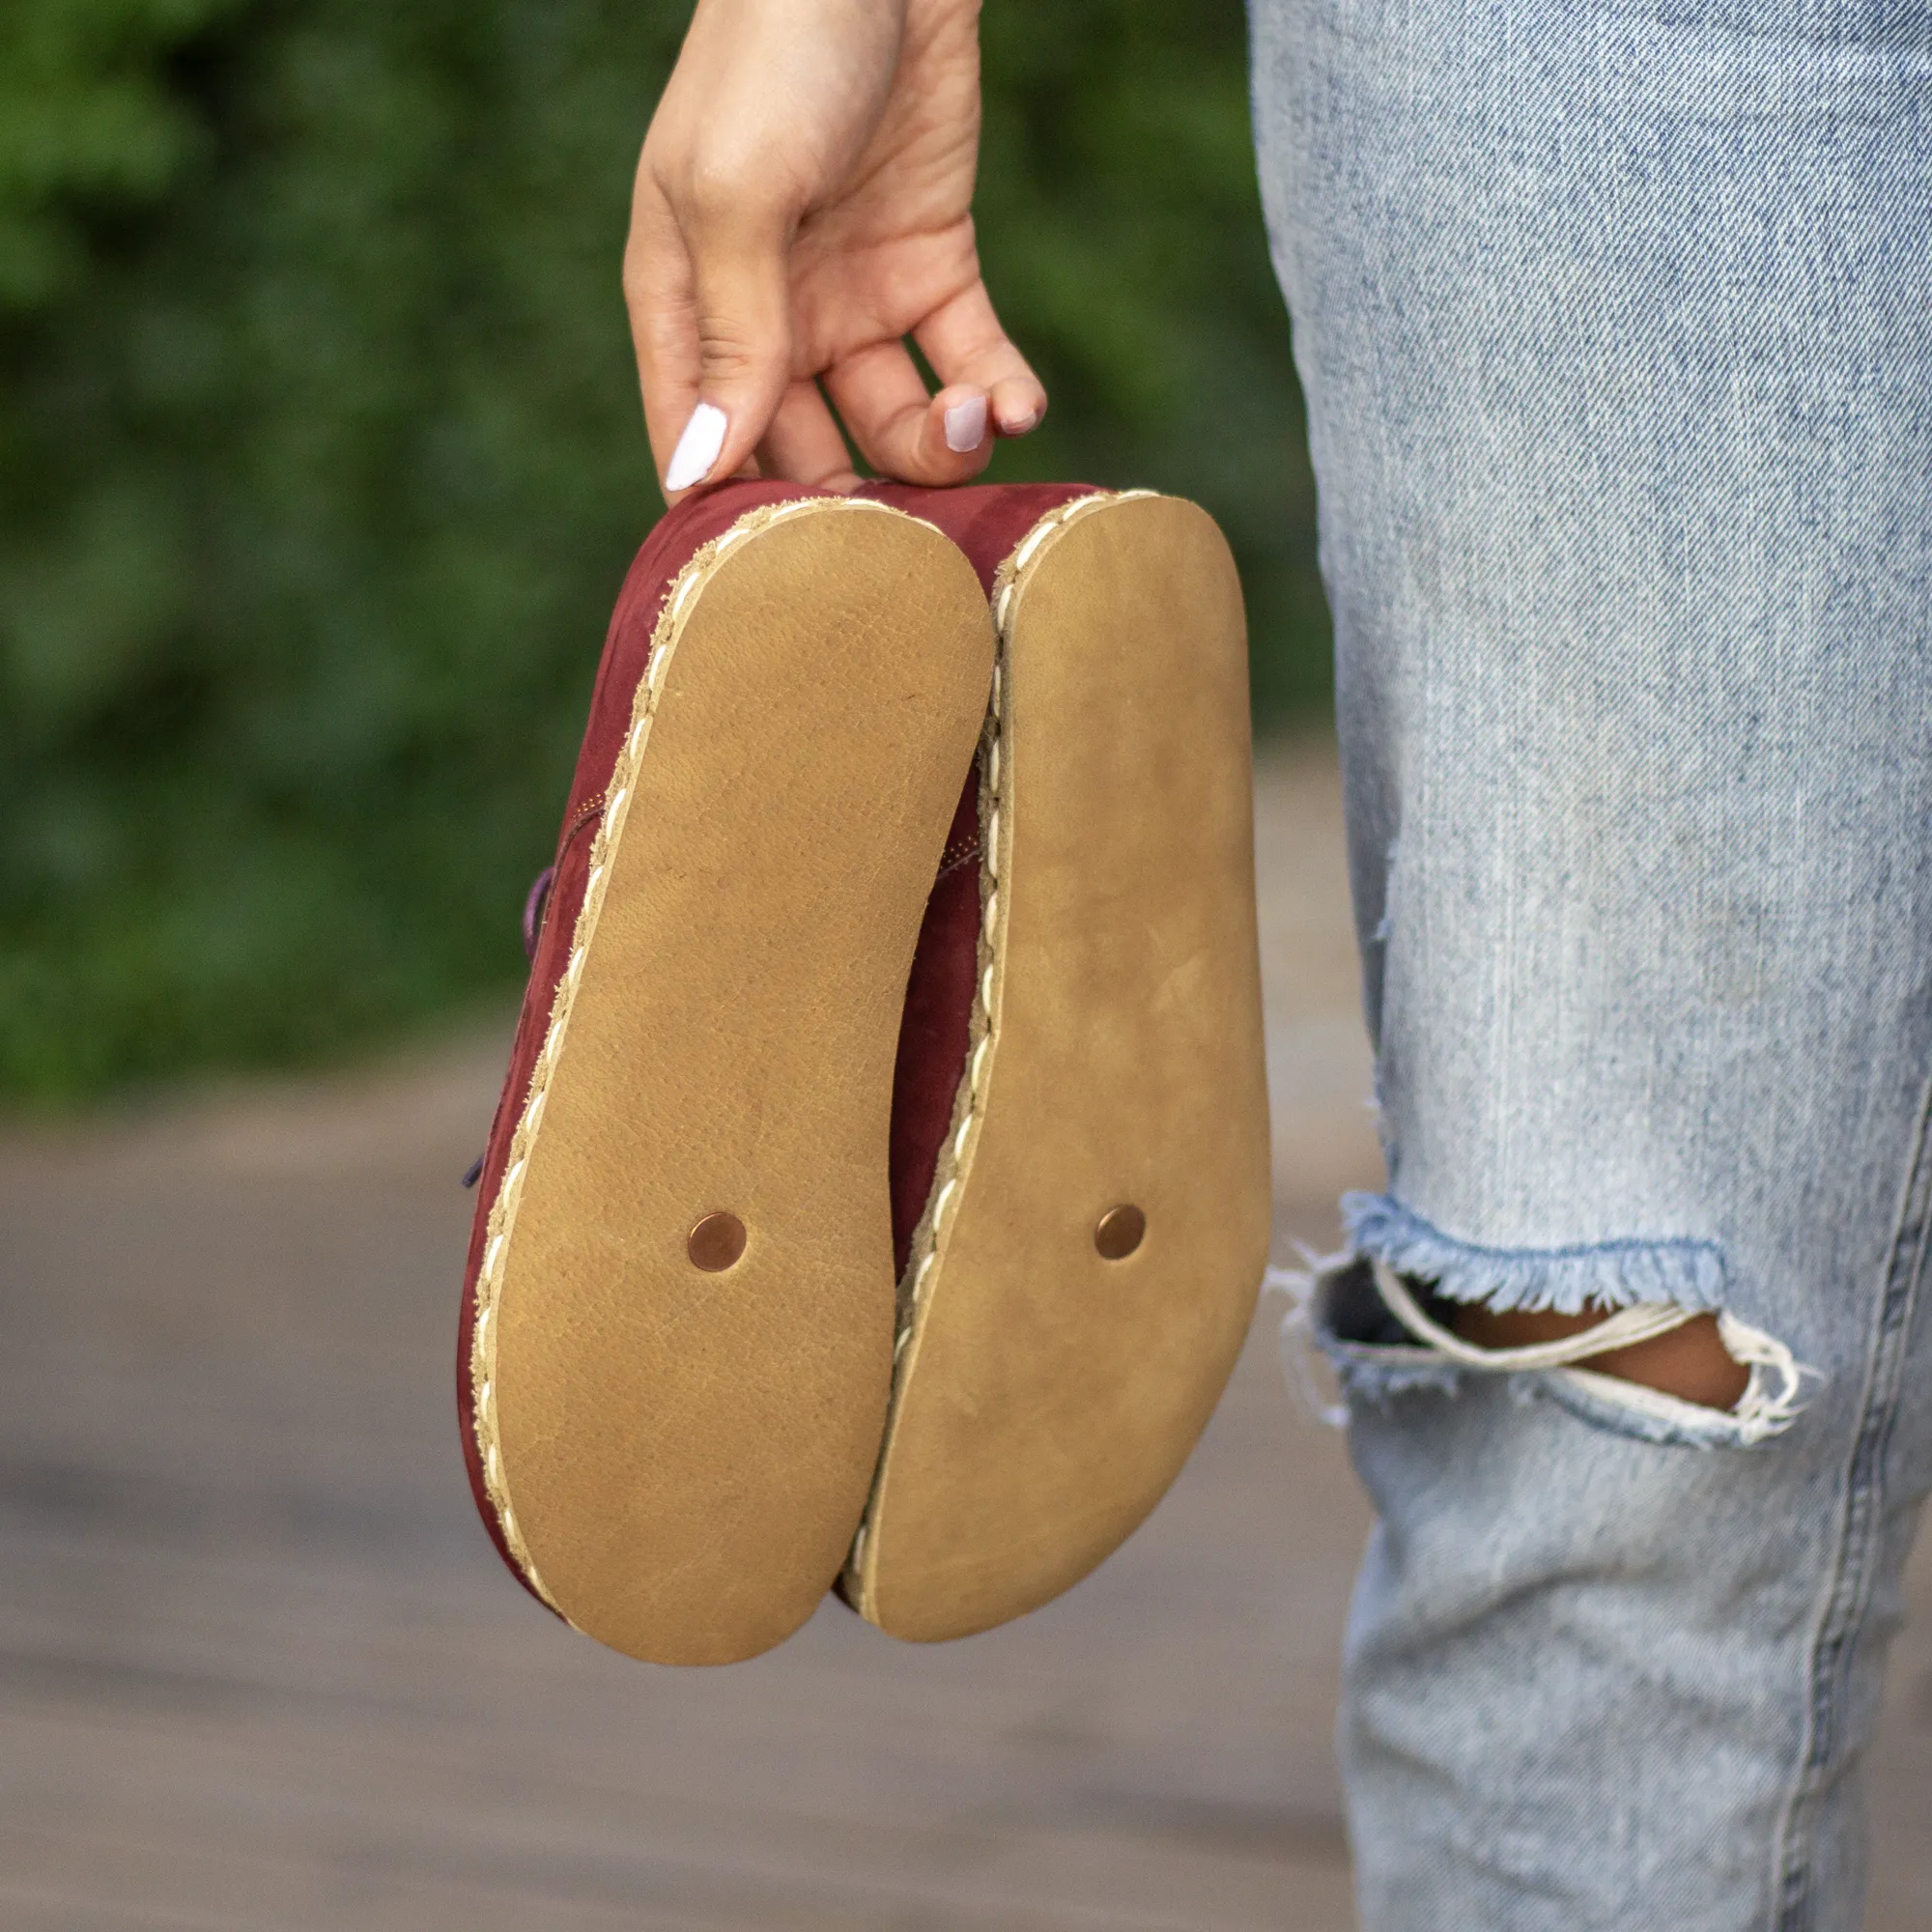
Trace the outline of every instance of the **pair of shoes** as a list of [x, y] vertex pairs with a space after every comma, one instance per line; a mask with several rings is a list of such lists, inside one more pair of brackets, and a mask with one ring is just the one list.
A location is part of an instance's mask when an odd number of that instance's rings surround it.
[[795, 1631], [830, 1589], [894, 1635], [936, 1640], [988, 1628], [1056, 1597], [1116, 1548], [1164, 1493], [1208, 1420], [1243, 1340], [1266, 1253], [1270, 1195], [1253, 888], [1247, 676], [1239, 588], [1224, 542], [1202, 511], [1172, 498], [1043, 485], [927, 492], [887, 484], [852, 498], [743, 481], [685, 500], [655, 528], [629, 574], [611, 622], [555, 863], [527, 909], [532, 976], [482, 1171], [459, 1342], [459, 1398], [473, 1492], [499, 1551], [527, 1588], [578, 1629], [633, 1657], [686, 1664], [750, 1658]]

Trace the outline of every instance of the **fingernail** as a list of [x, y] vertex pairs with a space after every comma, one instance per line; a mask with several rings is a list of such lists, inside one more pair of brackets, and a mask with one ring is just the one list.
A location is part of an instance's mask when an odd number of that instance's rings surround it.
[[949, 407], [944, 412], [944, 434], [948, 448], [955, 453], [967, 453], [977, 449], [985, 438], [988, 401], [983, 395], [967, 399]]
[[1038, 422], [1039, 416], [1037, 410], [1000, 419], [1000, 426], [1003, 433], [1009, 437], [1017, 437], [1027, 433]]
[[665, 476], [665, 489], [673, 492], [687, 489], [706, 479], [722, 449], [727, 426], [726, 413], [712, 404], [701, 402], [696, 406], [674, 450]]

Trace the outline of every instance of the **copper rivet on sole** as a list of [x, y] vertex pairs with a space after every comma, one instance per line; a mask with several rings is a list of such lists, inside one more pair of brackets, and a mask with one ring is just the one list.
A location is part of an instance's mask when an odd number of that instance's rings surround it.
[[747, 1237], [743, 1222], [731, 1212], [720, 1210], [706, 1215], [694, 1224], [688, 1238], [688, 1257], [696, 1267], [705, 1272], [720, 1272], [730, 1268], [744, 1253]]
[[1094, 1237], [1094, 1248], [1102, 1258], [1112, 1261], [1122, 1260], [1133, 1254], [1141, 1244], [1146, 1231], [1146, 1216], [1139, 1207], [1122, 1205], [1112, 1208], [1102, 1215], [1095, 1228]]

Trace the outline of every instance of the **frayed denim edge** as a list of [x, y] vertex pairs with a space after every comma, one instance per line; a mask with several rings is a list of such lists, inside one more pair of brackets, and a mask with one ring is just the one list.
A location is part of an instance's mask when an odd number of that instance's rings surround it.
[[1747, 1393], [1731, 1411], [1709, 1410], [1647, 1387], [1575, 1367], [1521, 1378], [1534, 1383], [1536, 1394], [1589, 1424], [1661, 1446], [1750, 1451], [1763, 1446], [1792, 1427], [1804, 1410], [1797, 1392], [1803, 1379], [1816, 1379], [1816, 1372], [1795, 1367], [1779, 1391], [1773, 1391], [1764, 1366], [1753, 1362]]
[[[1730, 1411], [1708, 1411], [1667, 1394], [1577, 1367], [1506, 1374], [1503, 1378], [1514, 1401], [1549, 1400], [1584, 1422], [1661, 1446], [1756, 1448], [1784, 1433], [1804, 1412], [1807, 1390], [1825, 1379], [1817, 1370], [1797, 1362], [1788, 1347], [1725, 1311], [1719, 1311], [1719, 1331], [1728, 1352], [1750, 1370], [1747, 1392]], [[1283, 1293], [1291, 1304], [1279, 1337], [1283, 1362], [1319, 1421], [1346, 1427], [1348, 1406], [1366, 1402], [1385, 1410], [1396, 1398], [1419, 1391], [1455, 1396], [1466, 1378], [1483, 1373], [1414, 1347], [1345, 1341], [1326, 1318], [1325, 1293], [1348, 1269], [1362, 1264], [1353, 1253], [1321, 1257], [1305, 1253], [1307, 1270], [1268, 1269], [1264, 1288]], [[1342, 1408], [1327, 1407], [1314, 1393], [1306, 1364], [1311, 1344], [1327, 1360], [1345, 1401]]]
[[[1288, 1304], [1277, 1334], [1280, 1359], [1290, 1384], [1313, 1419], [1330, 1427], [1347, 1427], [1347, 1403], [1359, 1399], [1382, 1404], [1392, 1397], [1420, 1389], [1454, 1394], [1465, 1371], [1459, 1365], [1413, 1347], [1384, 1347], [1347, 1341], [1338, 1336], [1323, 1315], [1322, 1291], [1335, 1273], [1354, 1264], [1352, 1255], [1319, 1257], [1304, 1250], [1305, 1269], [1267, 1268], [1264, 1278], [1263, 1293], [1280, 1294]], [[1316, 1389], [1309, 1366], [1311, 1348], [1320, 1351], [1335, 1377], [1344, 1404], [1339, 1406], [1326, 1403]]]
[[1498, 1249], [1482, 1247], [1449, 1236], [1391, 1196], [1351, 1192], [1342, 1200], [1344, 1218], [1354, 1248], [1377, 1256], [1400, 1274], [1426, 1281], [1448, 1300], [1483, 1303], [1496, 1312], [1521, 1310], [1578, 1314], [1589, 1304], [1612, 1308], [1663, 1301], [1704, 1313], [1724, 1308], [1728, 1279], [1722, 1253], [1715, 1243], [1690, 1238], [1631, 1239], [1549, 1249]]
[[1344, 1342], [1317, 1327], [1314, 1340], [1329, 1363], [1346, 1401], [1365, 1400], [1383, 1406], [1396, 1397], [1415, 1392], [1457, 1393], [1464, 1377], [1478, 1373], [1416, 1350], [1379, 1350]]

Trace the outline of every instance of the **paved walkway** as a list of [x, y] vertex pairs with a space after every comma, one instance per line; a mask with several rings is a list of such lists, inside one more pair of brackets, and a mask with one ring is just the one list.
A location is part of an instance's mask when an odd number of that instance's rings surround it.
[[[0, 1921], [10, 1932], [130, 1927], [510, 1932], [673, 1927], [1343, 1932], [1350, 1922], [1346, 1850], [1328, 1747], [1340, 1627], [1366, 1515], [1339, 1443], [1285, 1395], [1261, 1329], [1197, 1458], [1145, 1531], [1072, 1596], [1009, 1629], [932, 1651], [895, 1646], [834, 1605], [771, 1658], [719, 1673], [634, 1666], [561, 1630], [509, 1584], [475, 1526], [458, 1463], [450, 1388], [454, 1287], [469, 1202], [454, 1185], [487, 1122], [502, 1043], [493, 1037], [373, 1075], [241, 1093], [61, 1135], [0, 1138]], [[1332, 1242], [1334, 1192], [1376, 1179], [1330, 765], [1307, 754], [1271, 763], [1261, 787], [1281, 1236]], [[1915, 1572], [1918, 1622], [1900, 1643], [1874, 1779], [1880, 1856], [1870, 1932], [1921, 1932], [1932, 1923], [1932, 1564]]]

